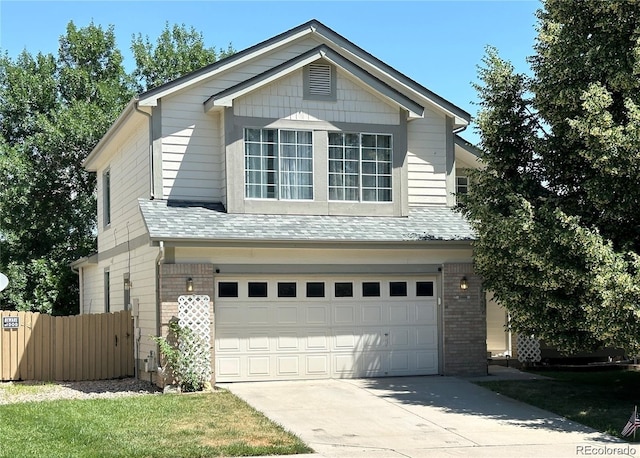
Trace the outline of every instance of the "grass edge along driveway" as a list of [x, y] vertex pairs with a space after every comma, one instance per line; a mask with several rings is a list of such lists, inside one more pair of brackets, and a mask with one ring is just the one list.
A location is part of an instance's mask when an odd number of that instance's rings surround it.
[[0, 406], [0, 457], [170, 457], [175, 458], [229, 456], [243, 456], [310, 453], [310, 449], [298, 438], [273, 422], [225, 389], [210, 393], [150, 395], [112, 399], [66, 400], [18, 403]]
[[640, 442], [640, 430], [636, 434], [636, 440], [632, 437], [622, 437], [621, 432], [632, 413], [635, 405], [640, 406], [640, 372], [620, 370], [610, 370], [594, 372], [541, 371], [535, 373], [550, 378], [546, 380], [490, 381], [477, 382], [477, 384], [509, 397], [557, 414], [584, 425], [630, 442]]

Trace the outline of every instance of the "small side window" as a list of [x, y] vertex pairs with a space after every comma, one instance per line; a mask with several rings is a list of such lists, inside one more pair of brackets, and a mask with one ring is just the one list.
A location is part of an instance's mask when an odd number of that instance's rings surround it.
[[324, 282], [306, 282], [306, 297], [311, 298], [320, 298], [325, 297], [325, 286]]
[[334, 287], [335, 293], [335, 297], [353, 297], [353, 283], [349, 282], [337, 282]]
[[434, 294], [434, 283], [429, 281], [430, 282], [423, 282], [419, 281], [417, 282], [416, 283], [416, 296], [420, 297], [425, 296], [433, 296]]
[[395, 297], [402, 297], [407, 296], [407, 283], [405, 282], [391, 282], [389, 283], [390, 287], [390, 296]]
[[363, 282], [362, 287], [362, 291], [363, 297], [380, 297], [380, 283], [378, 282]]
[[102, 188], [103, 196], [103, 226], [106, 227], [111, 224], [111, 196], [110, 169], [107, 169], [103, 174], [103, 190]]
[[248, 297], [267, 297], [268, 295], [267, 282], [248, 282]]
[[225, 298], [233, 298], [238, 297], [238, 282], [218, 282], [218, 297]]
[[278, 282], [278, 297], [283, 297], [287, 298], [296, 297], [297, 293], [296, 288], [296, 282]]

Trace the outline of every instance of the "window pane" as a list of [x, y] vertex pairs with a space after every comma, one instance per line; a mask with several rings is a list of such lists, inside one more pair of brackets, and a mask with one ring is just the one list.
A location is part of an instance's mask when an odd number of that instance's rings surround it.
[[344, 193], [344, 189], [330, 188], [329, 191], [329, 199], [332, 200], [345, 200]]
[[380, 295], [380, 283], [378, 282], [363, 282], [362, 287], [362, 293], [363, 297], [379, 297]]
[[390, 287], [390, 296], [395, 297], [407, 296], [407, 283], [405, 282], [391, 282], [389, 283]]
[[260, 129], [245, 129], [245, 140], [248, 141], [256, 142], [260, 142]]
[[391, 190], [379, 190], [378, 193], [378, 201], [383, 202], [391, 202], [392, 200], [392, 194]]
[[238, 282], [218, 282], [218, 297], [238, 297]]
[[277, 132], [279, 132], [275, 129], [263, 129], [262, 132], [262, 141], [265, 142], [273, 143], [277, 142]]
[[377, 194], [375, 189], [363, 189], [362, 194], [362, 200], [365, 201], [377, 201]]
[[335, 283], [334, 287], [335, 293], [335, 297], [353, 297], [353, 284], [350, 282], [342, 282], [338, 283]]
[[378, 135], [377, 138], [377, 146], [380, 148], [386, 148], [390, 149], [391, 147], [391, 136], [387, 135]]
[[306, 282], [306, 296], [311, 298], [316, 297], [325, 297], [325, 286], [324, 282]]
[[282, 130], [280, 134], [280, 139], [281, 143], [296, 143], [296, 132], [294, 131]]
[[345, 134], [345, 145], [348, 146], [359, 146], [360, 144], [360, 138], [359, 134]]
[[422, 282], [418, 281], [416, 284], [416, 296], [433, 296], [434, 294], [434, 286], [433, 282]]
[[296, 283], [294, 282], [279, 282], [278, 285], [278, 297], [296, 297]]
[[376, 135], [364, 134], [362, 136], [362, 146], [365, 147], [375, 147], [376, 145]]
[[267, 297], [267, 282], [248, 282], [248, 297]]
[[328, 137], [329, 145], [333, 145], [342, 146], [343, 144], [344, 135], [341, 133], [333, 132], [329, 132]]

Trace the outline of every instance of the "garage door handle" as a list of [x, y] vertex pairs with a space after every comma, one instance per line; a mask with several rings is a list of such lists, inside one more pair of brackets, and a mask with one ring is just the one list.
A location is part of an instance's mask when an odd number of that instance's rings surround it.
[[385, 339], [385, 346], [389, 347], [389, 333], [384, 333]]

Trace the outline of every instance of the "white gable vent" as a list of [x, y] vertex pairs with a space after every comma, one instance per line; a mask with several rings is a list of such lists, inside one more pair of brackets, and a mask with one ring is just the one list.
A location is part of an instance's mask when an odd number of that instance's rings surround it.
[[308, 90], [310, 95], [323, 96], [331, 96], [332, 92], [331, 69], [331, 65], [321, 64], [309, 64], [309, 83]]

